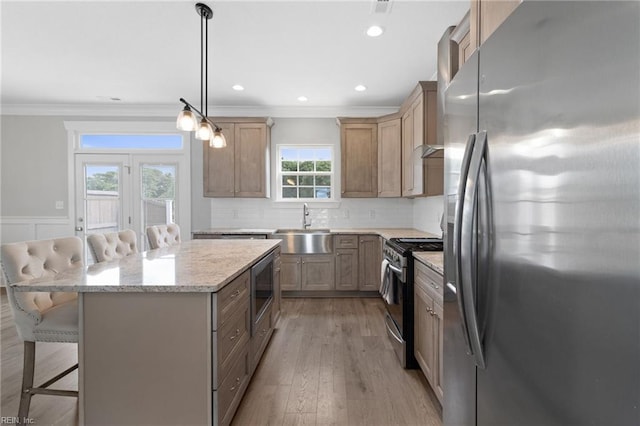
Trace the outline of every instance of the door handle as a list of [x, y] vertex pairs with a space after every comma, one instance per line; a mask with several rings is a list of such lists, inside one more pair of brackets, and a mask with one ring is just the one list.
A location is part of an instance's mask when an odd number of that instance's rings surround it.
[[473, 261], [472, 257], [473, 247], [477, 247], [477, 235], [473, 229], [477, 205], [479, 180], [486, 147], [487, 136], [485, 131], [478, 133], [469, 165], [460, 226], [460, 249], [462, 285], [464, 297], [463, 303], [466, 314], [468, 331], [472, 352], [477, 366], [484, 369], [486, 366], [480, 336], [477, 311], [475, 302], [474, 291], [477, 287], [476, 276], [473, 272]]
[[468, 138], [462, 162], [455, 207], [453, 242], [455, 278], [456, 299], [466, 347], [469, 355], [473, 355], [469, 334], [464, 301], [465, 297], [465, 293], [462, 284], [462, 275], [461, 271], [462, 259], [461, 246], [462, 242], [461, 233], [461, 226], [465, 201], [465, 196], [466, 186], [472, 154], [476, 141], [476, 134], [471, 134]]

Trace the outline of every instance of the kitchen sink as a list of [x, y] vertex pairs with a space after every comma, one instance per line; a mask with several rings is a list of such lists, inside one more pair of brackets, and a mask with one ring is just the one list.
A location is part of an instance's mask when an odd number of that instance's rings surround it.
[[281, 252], [284, 254], [325, 254], [333, 252], [333, 239], [329, 229], [277, 229], [269, 238], [282, 239]]

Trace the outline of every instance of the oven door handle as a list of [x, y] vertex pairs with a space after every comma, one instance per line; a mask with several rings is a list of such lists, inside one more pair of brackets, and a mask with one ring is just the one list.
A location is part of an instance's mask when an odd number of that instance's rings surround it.
[[388, 267], [389, 269], [394, 272], [402, 275], [403, 271], [402, 269], [395, 266], [390, 263], [389, 262]]
[[387, 311], [385, 314], [385, 325], [388, 331], [398, 343], [402, 344], [404, 343], [403, 339], [396, 334], [393, 329], [389, 326], [389, 322], [390, 320], [393, 325], [395, 325], [392, 318], [389, 314]]

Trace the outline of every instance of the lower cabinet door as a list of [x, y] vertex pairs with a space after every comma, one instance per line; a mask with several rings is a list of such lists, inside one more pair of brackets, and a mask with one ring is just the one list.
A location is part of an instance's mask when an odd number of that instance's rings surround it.
[[358, 290], [358, 249], [336, 249], [335, 268], [335, 289], [344, 291], [353, 290]]
[[301, 290], [301, 257], [294, 255], [285, 255], [281, 255], [280, 280], [280, 289], [284, 291], [293, 290]]
[[302, 257], [302, 290], [333, 290], [335, 287], [334, 277], [335, 271], [334, 255], [310, 255]]
[[250, 375], [250, 365], [248, 345], [245, 345], [245, 349], [236, 360], [228, 372], [218, 389], [213, 392], [213, 414], [214, 424], [221, 425], [229, 425], [238, 407], [249, 381]]

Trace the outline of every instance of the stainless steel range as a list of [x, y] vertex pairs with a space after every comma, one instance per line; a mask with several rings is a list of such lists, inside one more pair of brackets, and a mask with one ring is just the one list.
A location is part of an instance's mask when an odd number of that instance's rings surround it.
[[387, 332], [401, 363], [404, 368], [412, 369], [418, 367], [414, 354], [414, 334], [413, 311], [414, 306], [413, 289], [414, 259], [412, 255], [412, 251], [443, 251], [443, 243], [441, 239], [431, 238], [393, 238], [386, 241], [383, 248], [384, 258], [381, 270], [382, 277], [381, 294], [386, 306], [385, 321]]

